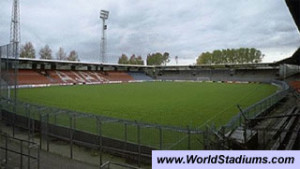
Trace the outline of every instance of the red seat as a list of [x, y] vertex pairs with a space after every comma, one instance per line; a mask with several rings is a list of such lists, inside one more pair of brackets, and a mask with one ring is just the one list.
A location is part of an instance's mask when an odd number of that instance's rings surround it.
[[41, 84], [55, 84], [82, 83], [100, 83], [112, 81], [118, 81], [127, 82], [134, 79], [133, 78], [133, 77], [129, 75], [129, 74], [125, 72], [113, 71], [106, 72], [96, 71], [82, 71], [60, 70], [45, 70], [41, 71], [37, 70], [30, 70], [20, 69], [18, 75], [18, 80], [19, 85]]

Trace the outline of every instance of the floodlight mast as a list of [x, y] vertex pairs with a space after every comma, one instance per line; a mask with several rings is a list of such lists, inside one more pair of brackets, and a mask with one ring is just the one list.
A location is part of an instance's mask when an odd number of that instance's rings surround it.
[[102, 28], [102, 35], [100, 49], [100, 58], [102, 59], [102, 63], [105, 63], [106, 61], [106, 41], [105, 32], [107, 28], [107, 25], [105, 25], [105, 20], [107, 20], [109, 15], [109, 11], [103, 10], [101, 10], [100, 13], [100, 18], [101, 18], [103, 22], [101, 23], [103, 23]]
[[[17, 88], [18, 78], [17, 80], [18, 74], [18, 63], [19, 53], [20, 33], [20, 5], [19, 0], [13, 0], [12, 11], [11, 21], [10, 38], [10, 43], [12, 47], [12, 49], [10, 49], [12, 53], [13, 61], [13, 67], [14, 73], [10, 75], [12, 79], [10, 86], [8, 89], [8, 96], [14, 101], [13, 112], [13, 118], [12, 122], [13, 130], [13, 136], [15, 136], [15, 118], [17, 103]], [[13, 99], [10, 95], [10, 89], [13, 88], [14, 92]]]

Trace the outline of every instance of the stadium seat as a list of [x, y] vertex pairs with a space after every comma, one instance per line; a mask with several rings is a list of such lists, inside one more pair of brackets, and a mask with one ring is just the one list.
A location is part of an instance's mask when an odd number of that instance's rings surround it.
[[19, 86], [20, 85], [24, 85], [47, 84], [83, 84], [106, 83], [110, 81], [114, 81], [127, 82], [131, 80], [135, 79], [126, 72], [114, 71], [105, 72], [97, 71], [82, 71], [60, 70], [42, 70], [44, 71], [25, 69], [20, 69], [18, 75]]

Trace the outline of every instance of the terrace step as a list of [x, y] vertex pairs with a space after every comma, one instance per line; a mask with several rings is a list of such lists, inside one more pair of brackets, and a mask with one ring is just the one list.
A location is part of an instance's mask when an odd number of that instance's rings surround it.
[[248, 142], [252, 139], [253, 139], [254, 136], [257, 135], [257, 131], [249, 129], [246, 129], [246, 131], [243, 127], [239, 127], [231, 134], [230, 139], [235, 140], [237, 142], [241, 144], [244, 144]]

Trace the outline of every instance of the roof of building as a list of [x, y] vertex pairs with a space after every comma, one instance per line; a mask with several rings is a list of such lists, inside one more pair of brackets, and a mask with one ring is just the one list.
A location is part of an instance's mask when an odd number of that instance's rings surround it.
[[[300, 1], [298, 0], [286, 0], [286, 3], [294, 20], [296, 25], [298, 27], [299, 33], [300, 31]], [[282, 60], [276, 63], [280, 64], [284, 63], [291, 64], [295, 64], [300, 65], [300, 45], [299, 47], [295, 53], [290, 57], [286, 59]]]

